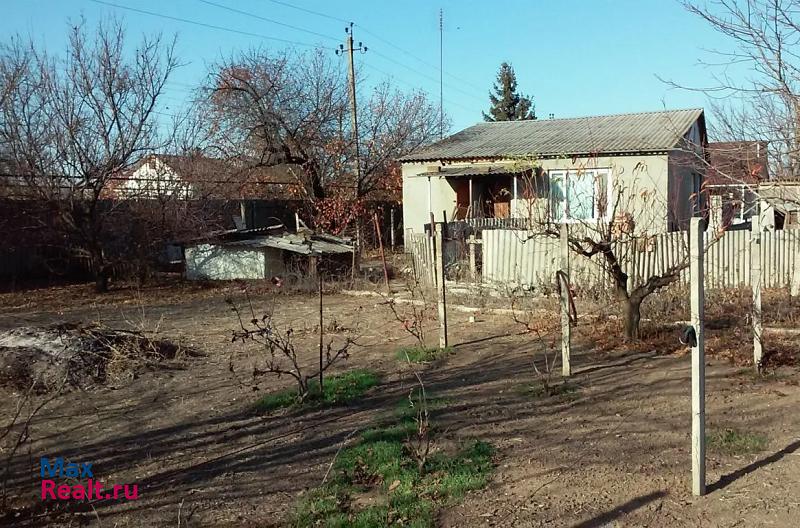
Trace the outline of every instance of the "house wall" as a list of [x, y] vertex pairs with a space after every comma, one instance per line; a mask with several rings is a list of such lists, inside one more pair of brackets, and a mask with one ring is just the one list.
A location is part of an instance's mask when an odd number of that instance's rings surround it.
[[250, 249], [210, 244], [202, 244], [195, 246], [190, 246], [185, 249], [186, 269], [186, 278], [192, 280], [230, 280], [239, 279], [252, 280], [268, 278], [283, 272], [284, 268], [282, 253], [278, 250], [270, 248], [262, 248]]
[[434, 213], [437, 222], [442, 221], [442, 211], [446, 211], [449, 220], [456, 207], [457, 201], [456, 189], [444, 177], [438, 176], [426, 177], [419, 174], [433, 171], [437, 165], [433, 163], [404, 163], [402, 167], [403, 181], [403, 225], [406, 231], [411, 228], [414, 233], [421, 233], [424, 229], [424, 224], [430, 222], [430, 211]]
[[[546, 170], [562, 169], [609, 168], [611, 175], [612, 197], [618, 191], [622, 193], [619, 209], [630, 213], [634, 218], [637, 229], [658, 232], [666, 231], [668, 227], [669, 169], [668, 154], [644, 156], [610, 156], [591, 158], [541, 159], [534, 163]], [[422, 232], [424, 224], [429, 222], [429, 211], [434, 211], [437, 221], [441, 221], [441, 210], [447, 211], [449, 219], [456, 207], [456, 190], [446, 178], [434, 176], [430, 178], [430, 194], [428, 177], [419, 175], [436, 169], [432, 162], [403, 163], [403, 187], [404, 225], [406, 229], [411, 228], [416, 233]], [[523, 183], [520, 178], [518, 182], [518, 197], [510, 203], [512, 216], [525, 217], [530, 215], [529, 201], [518, 198], [522, 193]], [[448, 164], [447, 167], [484, 165], [490, 162]], [[479, 188], [477, 184], [483, 177], [476, 177], [473, 192], [477, 194]], [[504, 160], [494, 160], [490, 163], [502, 163]], [[515, 160], [505, 160], [510, 164], [515, 164]], [[430, 209], [428, 203], [430, 195]]]
[[177, 193], [182, 198], [189, 198], [193, 192], [190, 186], [184, 183], [174, 170], [157, 157], [151, 157], [145, 161], [132, 173], [130, 178], [126, 179], [117, 190], [117, 194], [123, 197], [138, 198], [155, 198], [175, 195]]

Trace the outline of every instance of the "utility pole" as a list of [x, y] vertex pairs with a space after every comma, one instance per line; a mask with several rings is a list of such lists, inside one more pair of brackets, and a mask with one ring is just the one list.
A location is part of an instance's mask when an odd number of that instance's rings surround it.
[[[349, 75], [352, 129], [352, 138], [354, 142], [355, 154], [355, 173], [356, 177], [355, 186], [355, 199], [360, 198], [361, 188], [361, 174], [357, 109], [355, 80], [354, 51], [360, 51], [364, 54], [367, 50], [367, 46], [363, 46], [361, 42], [358, 43], [358, 47], [354, 47], [353, 30], [353, 23], [351, 22], [345, 29], [347, 36], [345, 45], [340, 44], [339, 49], [335, 51], [337, 55], [347, 53], [349, 61]], [[359, 267], [361, 243], [360, 239], [361, 223], [360, 218], [356, 220], [356, 236], [355, 245], [353, 252], [352, 273], [354, 278], [359, 272]]]
[[355, 78], [354, 55], [355, 50], [363, 53], [367, 52], [367, 47], [363, 46], [362, 42], [358, 42], [358, 47], [354, 47], [353, 30], [353, 22], [345, 29], [347, 36], [345, 45], [340, 44], [339, 49], [335, 51], [337, 55], [347, 53], [349, 61], [349, 75], [350, 93], [352, 130], [352, 137], [355, 147], [355, 168], [357, 180], [356, 185], [357, 192], [360, 191], [360, 179], [361, 175], [358, 126]]
[[443, 11], [440, 7], [439, 19], [440, 41], [440, 111], [440, 139], [443, 139], [443, 121], [444, 117], [443, 114]]

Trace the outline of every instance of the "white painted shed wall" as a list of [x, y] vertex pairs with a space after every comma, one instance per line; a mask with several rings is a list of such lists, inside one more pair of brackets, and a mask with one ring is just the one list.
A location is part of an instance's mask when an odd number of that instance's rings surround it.
[[246, 249], [207, 244], [196, 245], [185, 248], [186, 275], [187, 279], [194, 280], [202, 279], [211, 280], [229, 280], [240, 279], [251, 280], [268, 278], [275, 273], [275, 268], [278, 262], [282, 265], [282, 260], [274, 255], [275, 251], [268, 248]]

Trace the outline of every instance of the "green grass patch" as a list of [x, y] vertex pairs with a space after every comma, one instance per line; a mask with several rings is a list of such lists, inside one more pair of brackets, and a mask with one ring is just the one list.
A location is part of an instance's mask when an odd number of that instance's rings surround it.
[[726, 429], [715, 431], [706, 435], [706, 441], [708, 450], [726, 455], [742, 455], [760, 452], [764, 450], [768, 442], [765, 436], [755, 433], [738, 431], [734, 429], [726, 428]]
[[334, 375], [324, 378], [322, 392], [320, 390], [318, 381], [312, 384], [305, 400], [301, 402], [296, 389], [292, 388], [268, 394], [264, 396], [255, 403], [254, 407], [257, 412], [269, 412], [277, 409], [305, 405], [333, 405], [349, 402], [360, 398], [371, 388], [378, 384], [380, 379], [376, 373], [368, 370], [357, 369], [340, 374]]
[[447, 451], [436, 451], [430, 454], [423, 470], [419, 471], [406, 443], [408, 438], [416, 432], [415, 420], [404, 416], [396, 423], [366, 430], [361, 435], [359, 443], [340, 452], [334, 463], [328, 483], [307, 493], [296, 502], [292, 522], [297, 527], [311, 526], [376, 528], [394, 524], [416, 527], [430, 527], [435, 525], [436, 514], [439, 509], [460, 499], [468, 491], [482, 488], [487, 485], [493, 466], [492, 459], [495, 449], [486, 442], [474, 440]]
[[[413, 420], [416, 416], [422, 404], [421, 392], [419, 388], [415, 388], [396, 406], [395, 415], [399, 420]], [[425, 401], [429, 413], [445, 408], [452, 403], [452, 400], [438, 397], [427, 391]]]
[[435, 361], [452, 353], [453, 351], [451, 347], [442, 348], [430, 347], [411, 346], [409, 347], [403, 347], [397, 351], [397, 359], [404, 361], [409, 361], [413, 363], [429, 363]]

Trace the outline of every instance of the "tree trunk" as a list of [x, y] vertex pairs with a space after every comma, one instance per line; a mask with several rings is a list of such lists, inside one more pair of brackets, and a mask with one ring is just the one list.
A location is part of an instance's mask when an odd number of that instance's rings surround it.
[[99, 293], [106, 293], [109, 289], [110, 270], [104, 259], [104, 256], [101, 250], [92, 250], [91, 255], [92, 269], [94, 274], [95, 282], [95, 290]]
[[100, 293], [104, 293], [108, 292], [109, 288], [109, 278], [107, 273], [104, 269], [95, 273], [95, 288], [96, 292]]
[[642, 299], [635, 297], [629, 297], [624, 305], [625, 325], [625, 341], [634, 341], [639, 339], [640, 335], [639, 328], [641, 315], [640, 314], [640, 310]]

